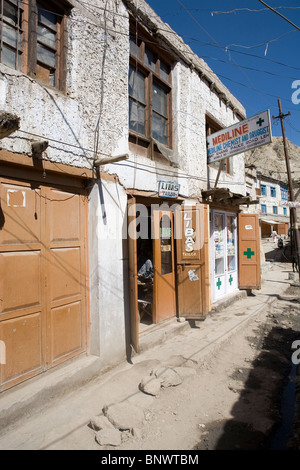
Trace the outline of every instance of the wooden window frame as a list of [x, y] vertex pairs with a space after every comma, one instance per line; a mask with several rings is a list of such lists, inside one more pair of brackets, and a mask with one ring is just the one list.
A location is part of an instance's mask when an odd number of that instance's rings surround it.
[[[172, 65], [174, 61], [166, 52], [160, 48], [151, 35], [145, 32], [145, 30], [133, 20], [131, 20], [130, 31], [130, 37], [134, 37], [138, 46], [138, 54], [136, 55], [130, 53], [129, 64], [144, 75], [145, 79], [145, 134], [141, 134], [134, 130], [129, 128], [129, 141], [135, 147], [145, 147], [147, 156], [153, 156], [153, 151], [159, 152], [153, 137], [152, 120], [153, 113], [161, 116], [158, 112], [153, 111], [153, 104], [152, 99], [154, 83], [164, 91], [167, 95], [167, 116], [163, 116], [167, 121], [167, 143], [160, 143], [171, 149], [173, 148], [172, 115]], [[147, 48], [155, 57], [155, 69], [150, 68], [145, 62], [145, 52]], [[168, 66], [170, 71], [168, 81], [163, 78], [160, 73], [161, 62]]]
[[[210, 135], [224, 128], [221, 124], [217, 123], [214, 119], [207, 115], [206, 116], [206, 136]], [[209, 166], [218, 170], [221, 162], [223, 162], [223, 167], [221, 171], [222, 171], [228, 174], [232, 174], [232, 164], [229, 156], [226, 158], [220, 161], [209, 163]]]
[[[21, 47], [21, 67], [16, 66], [15, 69], [20, 71], [39, 81], [47, 86], [52, 86], [62, 91], [66, 90], [66, 62], [67, 40], [67, 18], [73, 6], [68, 0], [52, 0], [48, 2], [44, 0], [26, 0], [21, 2], [20, 8], [22, 9], [22, 20], [20, 30], [22, 34]], [[37, 54], [38, 34], [38, 5], [56, 16], [57, 33], [56, 38], [55, 56], [55, 80], [53, 86], [39, 75]]]

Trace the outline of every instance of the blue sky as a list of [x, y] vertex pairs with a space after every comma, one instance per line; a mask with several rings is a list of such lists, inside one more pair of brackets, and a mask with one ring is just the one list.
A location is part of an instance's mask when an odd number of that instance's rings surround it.
[[[300, 31], [256, 0], [213, 0], [209, 3], [202, 0], [146, 0], [156, 13], [177, 32], [198, 56], [202, 57], [236, 98], [243, 104], [249, 117], [265, 110], [270, 109], [272, 132], [274, 136], [282, 136], [280, 120], [273, 120], [271, 116], [279, 116], [278, 99], [281, 100], [283, 114], [292, 113], [284, 119], [287, 138], [300, 147]], [[300, 28], [300, 0], [264, 0], [267, 4], [274, 8]]]

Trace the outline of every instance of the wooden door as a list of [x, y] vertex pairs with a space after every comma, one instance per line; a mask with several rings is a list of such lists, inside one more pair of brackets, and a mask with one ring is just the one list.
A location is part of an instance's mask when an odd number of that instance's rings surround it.
[[139, 323], [138, 300], [137, 273], [137, 244], [136, 240], [137, 236], [136, 229], [136, 198], [132, 198], [128, 200], [128, 207], [127, 205], [128, 213], [128, 245], [129, 267], [129, 278], [130, 300], [130, 321], [131, 343], [132, 346], [136, 352], [139, 352]]
[[47, 247], [46, 258], [47, 316], [47, 361], [48, 365], [54, 365], [74, 356], [83, 351], [86, 345], [86, 324], [85, 305], [86, 301], [85, 242], [85, 199], [82, 195], [51, 188], [45, 188], [46, 198], [46, 230], [45, 239]]
[[208, 239], [209, 227], [208, 206], [201, 204], [193, 206], [184, 205], [177, 208], [175, 212], [176, 239], [177, 251], [177, 286], [178, 308], [178, 315], [188, 319], [204, 320], [209, 309], [209, 260]]
[[261, 289], [261, 278], [260, 255], [260, 236], [258, 215], [254, 214], [240, 213], [238, 215], [239, 266], [239, 289]]
[[153, 322], [157, 323], [172, 317], [176, 316], [176, 303], [175, 280], [174, 251], [174, 216], [173, 212], [166, 210], [153, 210], [152, 215], [154, 242], [154, 259], [153, 257], [154, 277], [153, 306]]
[[0, 339], [6, 346], [6, 364], [1, 364], [0, 387], [5, 389], [41, 372], [84, 351], [86, 347], [86, 253], [85, 241], [86, 197], [71, 191], [60, 190], [32, 183], [0, 179], [1, 208], [0, 213]]
[[0, 184], [1, 205], [0, 214], [0, 338], [5, 345], [6, 353], [6, 363], [1, 365], [0, 386], [2, 390], [43, 371], [45, 366], [45, 335], [46, 331], [45, 314], [45, 291], [43, 287], [44, 273], [45, 246], [42, 242], [42, 233], [45, 220], [42, 208], [42, 193], [40, 188], [32, 189], [30, 184], [1, 179]]

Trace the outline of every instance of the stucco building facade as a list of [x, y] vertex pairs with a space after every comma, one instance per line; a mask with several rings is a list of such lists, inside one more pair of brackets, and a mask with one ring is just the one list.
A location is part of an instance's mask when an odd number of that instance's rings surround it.
[[[1, 271], [0, 338], [6, 348], [6, 363], [1, 365], [1, 386], [3, 390], [78, 356], [87, 355], [96, 357], [99, 370], [109, 367], [125, 359], [130, 344], [138, 350], [141, 329], [180, 316], [203, 319], [214, 301], [238, 289], [238, 214], [242, 202], [247, 202], [243, 154], [234, 156], [219, 174], [217, 192], [211, 191], [218, 175], [218, 165], [207, 166], [206, 134], [245, 119], [245, 110], [202, 59], [196, 56], [175, 32], [142, 0], [95, 0], [92, 5], [79, 1], [21, 2], [6, 0], [2, 15], [6, 30], [0, 65], [0, 108], [21, 118], [19, 129], [1, 141], [0, 159], [1, 171]], [[140, 226], [147, 229], [144, 238], [150, 241], [154, 275], [150, 314], [139, 309], [147, 306], [147, 301], [140, 298], [140, 284], [137, 279]], [[188, 232], [192, 245], [196, 241], [194, 224], [198, 225], [199, 245], [192, 253], [182, 248], [174, 232], [178, 218]], [[223, 248], [223, 265], [214, 261]], [[187, 304], [192, 294], [197, 300], [197, 307]], [[166, 193], [159, 193], [163, 183], [170, 183]], [[193, 282], [191, 291], [184, 289], [185, 282]], [[40, 144], [40, 151], [36, 151], [34, 144]], [[166, 294], [166, 285], [172, 286]]]

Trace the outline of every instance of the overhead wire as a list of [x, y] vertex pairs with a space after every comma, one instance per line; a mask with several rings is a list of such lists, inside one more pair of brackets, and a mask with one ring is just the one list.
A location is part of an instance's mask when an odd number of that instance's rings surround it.
[[[59, 141], [57, 141], [54, 139], [50, 139], [46, 137], [47, 140], [62, 144], [68, 146], [79, 149], [89, 152], [94, 152], [93, 150], [89, 149], [84, 149], [81, 147], [77, 146], [73, 144], [68, 143]], [[219, 74], [217, 75], [227, 80], [242, 86], [252, 89], [256, 91], [256, 89], [255, 88], [251, 88], [246, 85], [243, 83], [235, 81], [230, 78]], [[217, 43], [217, 47], [223, 49], [225, 49], [221, 46], [209, 35], [215, 42], [216, 44], [207, 44], [215, 46]], [[123, 32], [119, 32], [114, 29], [114, 32], [116, 33], [124, 34]], [[187, 177], [198, 178], [193, 175], [188, 175]], [[267, 95], [275, 98], [278, 98], [274, 95], [269, 94]], [[98, 152], [102, 155], [109, 155], [107, 154], [102, 152]], [[287, 64], [279, 64], [284, 66], [289, 67]], [[170, 33], [170, 30], [166, 29], [165, 31], [169, 33]], [[127, 37], [129, 36], [128, 33], [125, 33]], [[237, 63], [236, 66], [241, 67]], [[212, 71], [207, 69], [205, 69], [210, 72]], [[178, 0], [178, 2], [182, 5], [180, 1]], [[291, 67], [297, 69], [299, 69], [296, 67]], [[177, 33], [173, 32], [173, 33], [177, 35]], [[238, 54], [238, 51], [234, 51], [232, 52], [237, 52]], [[190, 53], [194, 55], [194, 53], [192, 52]], [[114, 14], [115, 14], [115, 12], [111, 12]], [[32, 135], [35, 135], [31, 133], [29, 133]], [[88, 160], [89, 158], [85, 156]], [[90, 159], [92, 160], [93, 158], [91, 157]], [[257, 71], [260, 71], [258, 68]], [[81, 2], [79, 3], [83, 3], [85, 2]], [[159, 29], [162, 30], [163, 32], [163, 29]], [[208, 34], [210, 33], [205, 32]], [[122, 15], [123, 17], [125, 16], [123, 15]], [[257, 56], [257, 57], [261, 58], [258, 56]], [[290, 100], [285, 100], [288, 101]]]

